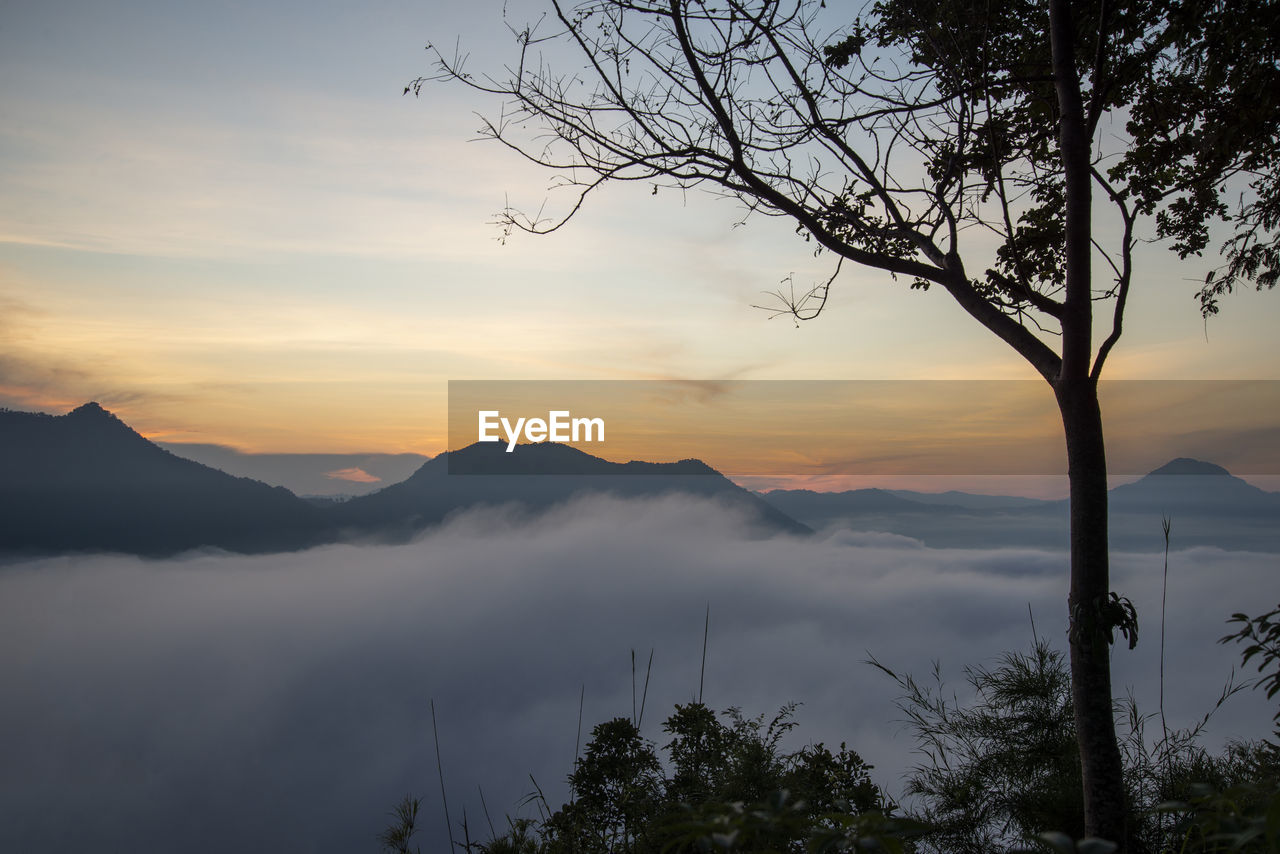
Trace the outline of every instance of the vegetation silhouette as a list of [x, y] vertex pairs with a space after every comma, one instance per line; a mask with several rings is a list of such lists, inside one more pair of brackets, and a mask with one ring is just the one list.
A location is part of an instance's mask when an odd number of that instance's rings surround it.
[[[483, 843], [463, 844], [462, 848], [493, 854], [519, 852], [546, 854], [695, 850], [704, 837], [714, 836], [740, 850], [791, 850], [809, 838], [817, 827], [831, 834], [841, 834], [849, 816], [861, 816], [902, 834], [915, 825], [904, 818], [885, 824], [895, 805], [870, 778], [871, 767], [843, 744], [834, 752], [819, 743], [788, 752], [782, 746], [783, 737], [795, 727], [795, 704], [786, 705], [773, 718], [747, 717], [735, 707], [718, 716], [701, 702], [678, 704], [663, 724], [665, 761], [632, 718], [618, 717], [597, 725], [569, 777], [570, 801], [554, 809], [538, 789], [527, 800], [538, 808], [540, 819], [509, 819], [507, 831]], [[416, 801], [408, 798], [396, 811], [396, 822], [379, 838], [390, 850], [405, 851], [416, 814]]]
[[[1029, 651], [1005, 653], [994, 667], [970, 667], [965, 675], [974, 697], [964, 704], [947, 690], [935, 667], [931, 685], [872, 661], [899, 686], [898, 706], [915, 738], [921, 760], [907, 779], [905, 806], [897, 803], [871, 777], [872, 768], [844, 744], [834, 753], [820, 744], [784, 751], [783, 738], [796, 726], [793, 702], [767, 721], [732, 708], [718, 716], [700, 702], [678, 705], [663, 725], [665, 761], [632, 718], [621, 717], [597, 725], [568, 777], [571, 801], [553, 810], [539, 787], [529, 798], [540, 818], [509, 819], [507, 829], [484, 842], [461, 842], [462, 850], [484, 854], [582, 854], [707, 851], [788, 852], [876, 851], [923, 854], [1050, 851], [1060, 854], [1111, 854], [1118, 845], [1087, 835], [1067, 663], [1063, 653], [1037, 637]], [[1149, 739], [1145, 724], [1163, 713], [1143, 714], [1133, 699], [1118, 706], [1132, 850], [1192, 854], [1280, 852], [1280, 710], [1272, 738], [1231, 742], [1215, 755], [1200, 744], [1208, 719], [1227, 698], [1248, 685], [1230, 682], [1200, 722], [1176, 731], [1161, 723], [1161, 735]], [[1232, 616], [1239, 629], [1221, 640], [1245, 642], [1244, 662], [1263, 656], [1254, 685], [1271, 690], [1280, 684], [1280, 607], [1259, 617]], [[393, 812], [396, 820], [379, 838], [388, 850], [408, 852], [420, 802], [409, 797]]]

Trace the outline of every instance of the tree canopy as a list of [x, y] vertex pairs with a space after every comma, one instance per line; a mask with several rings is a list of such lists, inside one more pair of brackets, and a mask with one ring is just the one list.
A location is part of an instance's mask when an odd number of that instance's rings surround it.
[[[505, 99], [501, 114], [485, 121], [482, 132], [560, 174], [573, 199], [555, 213], [508, 208], [501, 214], [505, 228], [547, 233], [562, 226], [597, 188], [613, 180], [702, 187], [736, 197], [751, 211], [792, 218], [803, 234], [836, 257], [900, 274], [916, 287], [943, 286], [968, 311], [1050, 377], [1058, 370], [1052, 343], [1024, 330], [1057, 334], [1066, 308], [1068, 169], [1062, 155], [1062, 121], [1079, 122], [1083, 180], [1109, 204], [1115, 228], [1093, 231], [1091, 244], [1108, 271], [1089, 291], [1090, 299], [1113, 301], [1111, 330], [1093, 355], [1095, 377], [1117, 337], [1133, 272], [1132, 255], [1145, 216], [1181, 255], [1204, 252], [1218, 220], [1235, 224], [1224, 265], [1213, 269], [1201, 297], [1205, 311], [1215, 311], [1217, 296], [1246, 278], [1268, 287], [1276, 282], [1280, 193], [1275, 176], [1280, 82], [1274, 29], [1252, 25], [1275, 11], [1273, 2], [1091, 2], [1063, 4], [1072, 61], [1055, 70], [1046, 2], [886, 0], [863, 8], [857, 18], [813, 0], [641, 0], [590, 0], [573, 6], [553, 1], [556, 24], [516, 31], [519, 56], [502, 74], [473, 74], [460, 56], [437, 55], [438, 73]], [[809, 318], [820, 310], [827, 290], [820, 288], [788, 307]], [[1074, 76], [1076, 104], [1059, 99], [1062, 74]], [[578, 68], [562, 47], [577, 48]]]

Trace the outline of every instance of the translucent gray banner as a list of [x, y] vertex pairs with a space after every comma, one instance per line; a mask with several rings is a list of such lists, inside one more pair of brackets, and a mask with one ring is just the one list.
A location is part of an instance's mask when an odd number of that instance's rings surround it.
[[[496, 381], [449, 382], [449, 471], [461, 474], [697, 474], [706, 470], [690, 464], [655, 470], [638, 466], [623, 469], [590, 461], [671, 463], [696, 459], [729, 476], [912, 475], [1062, 475], [1066, 473], [1064, 433], [1050, 386], [1038, 381]], [[1099, 384], [1110, 475], [1142, 475], [1178, 457], [1209, 461], [1240, 475], [1280, 475], [1280, 381], [1115, 381]]]

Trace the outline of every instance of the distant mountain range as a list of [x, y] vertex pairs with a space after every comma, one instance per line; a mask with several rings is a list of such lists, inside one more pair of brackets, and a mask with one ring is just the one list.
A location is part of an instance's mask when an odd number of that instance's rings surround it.
[[[1068, 504], [1066, 500], [1042, 500], [1022, 497], [975, 495], [961, 492], [921, 493], [902, 490], [864, 489], [841, 492], [815, 492], [807, 490], [772, 490], [760, 496], [789, 515], [817, 529], [839, 527], [869, 531], [884, 531], [912, 537], [934, 547], [974, 547], [1003, 546], [1066, 547], [1068, 530]], [[1261, 490], [1215, 464], [1179, 457], [1135, 482], [1113, 488], [1109, 495], [1111, 546], [1123, 550], [1148, 550], [1163, 544], [1162, 517], [1171, 518], [1173, 547], [1208, 545], [1234, 549], [1280, 551], [1280, 494]]]
[[[307, 502], [285, 489], [234, 475], [175, 455], [148, 441], [94, 402], [61, 416], [0, 410], [0, 552], [18, 556], [66, 552], [113, 551], [162, 556], [202, 546], [247, 553], [292, 550], [353, 537], [404, 539], [458, 511], [479, 505], [515, 504], [535, 514], [586, 491], [607, 492], [630, 498], [680, 492], [709, 497], [745, 511], [760, 534], [807, 533], [811, 530], [695, 459], [670, 464], [609, 462], [564, 445], [526, 445], [507, 455], [499, 445], [476, 445], [429, 460], [407, 479], [372, 494], [337, 503]], [[480, 474], [449, 474], [450, 457], [456, 467]]]
[[[937, 547], [1024, 546], [1066, 548], [1067, 503], [1016, 497], [869, 489], [840, 492], [777, 490], [757, 495], [741, 488], [701, 461], [614, 463], [557, 443], [526, 445], [509, 455], [502, 444], [478, 444], [426, 461], [404, 480], [343, 502], [305, 501], [289, 491], [180, 457], [148, 441], [94, 402], [61, 416], [0, 410], [0, 554], [15, 556], [98, 550], [161, 556], [203, 546], [247, 553], [292, 550], [348, 539], [404, 540], [462, 510], [482, 505], [511, 505], [524, 514], [537, 514], [588, 491], [630, 497], [683, 493], [711, 498], [743, 512], [759, 535], [802, 534], [829, 527], [898, 533]], [[1180, 458], [1111, 493], [1112, 548], [1146, 550], [1162, 546], [1161, 516], [1172, 516], [1175, 547], [1201, 545], [1280, 552], [1280, 494], [1260, 490], [1212, 463]], [[384, 460], [380, 464], [404, 466], [405, 460]]]

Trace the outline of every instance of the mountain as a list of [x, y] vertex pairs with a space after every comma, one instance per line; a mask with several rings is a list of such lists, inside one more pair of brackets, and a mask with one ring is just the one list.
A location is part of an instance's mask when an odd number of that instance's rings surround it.
[[369, 495], [353, 498], [329, 511], [347, 533], [380, 532], [407, 536], [427, 525], [437, 524], [453, 512], [479, 505], [517, 504], [534, 514], [585, 493], [606, 493], [622, 497], [645, 497], [681, 493], [713, 498], [731, 507], [745, 510], [759, 533], [811, 533], [809, 528], [732, 482], [700, 460], [685, 460], [675, 463], [611, 462], [557, 442], [521, 445], [509, 455], [502, 444], [478, 443], [459, 450], [442, 454], [426, 463], [408, 479]]
[[606, 492], [630, 498], [680, 492], [709, 497], [746, 511], [758, 533], [807, 533], [811, 530], [737, 486], [701, 461], [612, 463], [560, 444], [525, 445], [508, 455], [502, 445], [480, 444], [429, 460], [407, 479], [372, 494], [321, 507], [299, 498], [285, 488], [230, 474], [176, 455], [145, 439], [95, 402], [60, 416], [0, 409], [0, 551], [9, 557], [83, 551], [114, 551], [165, 556], [200, 546], [247, 553], [293, 550], [349, 537], [375, 535], [404, 539], [462, 509], [479, 505], [517, 504], [533, 514], [587, 492]]
[[949, 506], [947, 507], [990, 510], [1003, 510], [1041, 507], [1047, 502], [1043, 499], [1015, 496], [975, 494], [952, 490], [939, 493], [927, 493], [910, 490], [887, 490], [891, 494], [919, 504]]
[[1066, 546], [1067, 516], [1065, 503], [1004, 496], [989, 496], [950, 491], [943, 494], [869, 488], [827, 493], [804, 490], [771, 490], [760, 495], [763, 500], [815, 529], [836, 527], [862, 531], [888, 532], [916, 539], [931, 547], [944, 548], [980, 548], [1016, 546], [1058, 548]]
[[[293, 550], [345, 538], [371, 536], [405, 539], [463, 509], [483, 505], [515, 505], [532, 515], [587, 493], [607, 493], [623, 497], [650, 497], [681, 492], [710, 498], [745, 512], [757, 534], [802, 533], [830, 525], [903, 534], [937, 547], [1029, 546], [1065, 549], [1067, 524], [1066, 502], [949, 493], [929, 494], [871, 489], [835, 493], [780, 489], [759, 496], [742, 489], [701, 461], [614, 463], [555, 442], [520, 446], [510, 454], [501, 443], [480, 443], [428, 460], [405, 480], [370, 494], [320, 508], [284, 489], [230, 474], [172, 454], [144, 438], [94, 402], [61, 416], [0, 410], [0, 552], [21, 555], [84, 551], [117, 551], [160, 556], [206, 545], [244, 553]], [[1174, 544], [1280, 551], [1280, 494], [1260, 490], [1212, 463], [1177, 458], [1134, 483], [1111, 490], [1111, 546], [1117, 550], [1159, 548], [1162, 516], [1172, 517]]]
[[76, 551], [120, 551], [148, 555], [171, 554], [202, 545], [242, 552], [291, 550], [321, 541], [325, 525], [318, 510], [282, 488], [231, 475], [172, 454], [151, 443], [97, 403], [88, 403], [62, 416], [6, 410], [0, 412], [0, 551], [37, 554]]
[[1227, 549], [1275, 552], [1280, 551], [1280, 495], [1257, 488], [1215, 464], [1180, 457], [1153, 471], [1136, 482], [1114, 488], [1110, 494], [1113, 547], [1126, 547], [1138, 543], [1163, 545], [1162, 520], [1168, 518], [1172, 525], [1171, 543], [1175, 546], [1206, 545]]
[[[762, 499], [814, 528], [837, 526], [862, 531], [883, 531], [916, 538], [932, 547], [974, 548], [1020, 546], [1060, 549], [1066, 547], [1069, 522], [1067, 502], [949, 492], [936, 494], [868, 489], [834, 493], [815, 493], [805, 490], [775, 490], [762, 494]], [[1280, 494], [1260, 490], [1215, 464], [1179, 457], [1133, 483], [1110, 490], [1110, 542], [1113, 550], [1147, 550], [1163, 547], [1162, 518], [1172, 520], [1172, 542], [1175, 548], [1202, 545], [1231, 549], [1280, 551]]]
[[[798, 519], [814, 521], [851, 515], [929, 512], [924, 503], [877, 487], [838, 492], [816, 492], [804, 489], [790, 490], [773, 490], [763, 494], [762, 498], [774, 507]], [[941, 506], [945, 510], [961, 510], [961, 505]]]
[[1110, 499], [1112, 508], [1129, 512], [1147, 510], [1173, 515], [1190, 512], [1212, 516], [1271, 518], [1280, 523], [1280, 494], [1264, 491], [1231, 474], [1226, 469], [1214, 464], [1187, 458], [1178, 458], [1156, 469], [1138, 481], [1111, 490]]

